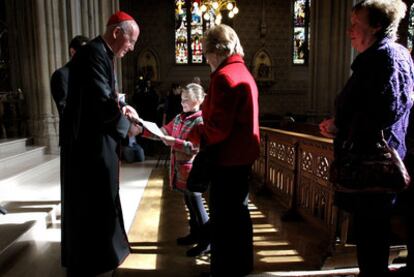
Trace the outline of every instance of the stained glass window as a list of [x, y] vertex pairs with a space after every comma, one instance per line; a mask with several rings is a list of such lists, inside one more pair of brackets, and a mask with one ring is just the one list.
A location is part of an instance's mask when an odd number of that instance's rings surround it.
[[309, 52], [310, 30], [309, 24], [310, 20], [310, 10], [311, 0], [294, 0], [294, 7], [293, 30], [293, 64], [303, 65], [308, 63]]
[[414, 41], [414, 4], [410, 7], [409, 16], [408, 34], [407, 43], [407, 48], [408, 48], [410, 52], [412, 52]]
[[203, 17], [200, 7], [201, 0], [175, 0], [175, 58], [177, 64], [200, 64], [204, 62], [202, 51], [202, 45], [201, 41], [205, 31], [210, 25], [210, 18]]
[[191, 47], [192, 59], [192, 63], [202, 63], [203, 61], [201, 39], [203, 35], [203, 19], [200, 8], [199, 9], [199, 4], [197, 1], [193, 1], [191, 9]]

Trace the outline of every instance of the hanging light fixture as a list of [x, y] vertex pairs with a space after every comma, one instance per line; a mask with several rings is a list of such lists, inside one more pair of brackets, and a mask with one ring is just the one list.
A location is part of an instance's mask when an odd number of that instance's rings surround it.
[[204, 19], [213, 22], [217, 25], [221, 23], [223, 17], [222, 15], [222, 11], [227, 11], [228, 13], [228, 17], [231, 18], [238, 14], [239, 10], [236, 4], [236, 0], [201, 0], [201, 6], [200, 8]]

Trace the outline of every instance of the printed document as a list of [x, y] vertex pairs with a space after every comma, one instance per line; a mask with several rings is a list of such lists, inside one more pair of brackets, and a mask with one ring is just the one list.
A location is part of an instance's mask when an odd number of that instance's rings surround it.
[[150, 132], [155, 135], [161, 138], [163, 138], [165, 136], [164, 134], [156, 124], [156, 123], [148, 121], [142, 120], [144, 119], [139, 118], [139, 122]]

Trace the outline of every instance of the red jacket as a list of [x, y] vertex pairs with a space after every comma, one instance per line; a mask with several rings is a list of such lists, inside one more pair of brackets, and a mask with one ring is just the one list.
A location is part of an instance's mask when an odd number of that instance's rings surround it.
[[202, 131], [208, 145], [217, 145], [218, 155], [218, 165], [225, 166], [245, 165], [251, 164], [258, 158], [260, 145], [259, 124], [258, 117], [259, 113], [258, 102], [258, 90], [254, 79], [245, 65], [241, 56], [237, 55], [232, 55], [223, 61], [220, 65], [211, 75], [211, 79], [207, 96], [202, 106], [204, 126]]

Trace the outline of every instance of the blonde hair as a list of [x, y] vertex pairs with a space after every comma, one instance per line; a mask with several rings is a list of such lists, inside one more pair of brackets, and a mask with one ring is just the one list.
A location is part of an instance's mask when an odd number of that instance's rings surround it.
[[237, 34], [232, 28], [224, 24], [220, 24], [212, 27], [206, 31], [203, 41], [203, 47], [205, 53], [214, 53], [220, 56], [228, 57], [234, 54], [237, 54], [243, 57], [244, 56], [244, 52]]
[[201, 85], [194, 83], [189, 83], [184, 89], [182, 92], [183, 93], [188, 93], [189, 97], [193, 99], [198, 101], [203, 102], [205, 95], [205, 93], [203, 88]]
[[396, 41], [397, 37], [398, 27], [401, 20], [405, 15], [407, 10], [407, 6], [403, 1], [399, 0], [363, 0], [357, 4], [353, 7], [353, 11], [357, 12], [363, 9], [367, 10], [368, 14], [368, 19], [370, 27], [376, 27], [380, 26], [381, 30], [375, 35], [378, 37], [386, 37]]

